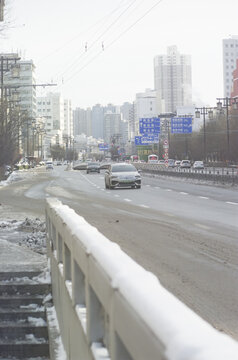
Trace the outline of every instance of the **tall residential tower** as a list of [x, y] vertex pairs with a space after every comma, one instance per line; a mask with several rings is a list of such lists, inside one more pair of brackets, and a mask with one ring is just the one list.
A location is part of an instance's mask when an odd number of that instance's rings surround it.
[[165, 112], [176, 112], [176, 108], [179, 106], [186, 106], [192, 104], [192, 90], [191, 67], [191, 59], [190, 55], [184, 55], [179, 53], [176, 46], [171, 46], [167, 48], [167, 54], [159, 55], [154, 58], [154, 86], [156, 91], [158, 92], [161, 99], [164, 100], [165, 106]]
[[223, 85], [224, 97], [230, 97], [233, 85], [233, 71], [235, 70], [236, 66], [236, 61], [238, 58], [238, 36], [231, 36], [231, 37], [227, 39], [223, 39]]

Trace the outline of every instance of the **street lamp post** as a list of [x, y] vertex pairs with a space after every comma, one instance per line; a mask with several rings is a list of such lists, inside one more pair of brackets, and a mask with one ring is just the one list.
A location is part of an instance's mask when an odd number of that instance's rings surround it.
[[227, 134], [227, 155], [229, 161], [230, 159], [230, 139], [229, 120], [229, 108], [232, 106], [234, 106], [234, 108], [237, 108], [238, 104], [238, 98], [232, 98], [227, 97], [223, 98], [217, 98], [217, 108], [221, 113], [223, 108], [225, 108], [226, 112], [226, 116]]
[[203, 107], [199, 108], [195, 108], [195, 116], [196, 118], [200, 118], [200, 115], [203, 115], [203, 136], [204, 154], [204, 161], [206, 161], [206, 155], [207, 157], [206, 150], [206, 115], [208, 115], [209, 119], [212, 120], [213, 118], [213, 109], [215, 108], [209, 107]]

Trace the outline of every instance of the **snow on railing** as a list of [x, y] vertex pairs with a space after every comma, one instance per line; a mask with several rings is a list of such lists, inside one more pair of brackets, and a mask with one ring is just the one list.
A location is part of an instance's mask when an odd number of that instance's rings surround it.
[[51, 270], [53, 299], [59, 323], [62, 339], [68, 359], [127, 360], [158, 360], [162, 359], [175, 360], [233, 360], [237, 359], [238, 349], [238, 343], [226, 335], [220, 333], [207, 323], [161, 286], [158, 279], [135, 262], [114, 243], [109, 240], [67, 206], [55, 199], [48, 198], [46, 208], [48, 247], [48, 255], [51, 260]]

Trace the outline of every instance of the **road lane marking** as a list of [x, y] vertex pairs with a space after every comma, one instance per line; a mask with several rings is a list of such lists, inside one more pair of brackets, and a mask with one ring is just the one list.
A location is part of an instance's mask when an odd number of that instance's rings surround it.
[[208, 197], [200, 196], [199, 197], [199, 198], [204, 199], [210, 199]]
[[165, 189], [165, 191], [169, 192], [173, 191], [170, 189]]
[[199, 223], [195, 223], [196, 226], [203, 229], [208, 230], [211, 228], [207, 226]]
[[180, 192], [180, 194], [184, 195], [188, 195], [188, 193], [184, 192]]
[[155, 189], [160, 189], [160, 187], [156, 186]]
[[121, 197], [117, 194], [115, 195], [113, 196], [115, 197]]
[[124, 201], [131, 202], [133, 200], [125, 198]]
[[228, 201], [225, 203], [233, 205], [238, 205], [238, 203]]
[[145, 208], [149, 208], [149, 206], [142, 204], [141, 204], [138, 206]]
[[146, 187], [150, 187], [152, 185], [147, 184]]

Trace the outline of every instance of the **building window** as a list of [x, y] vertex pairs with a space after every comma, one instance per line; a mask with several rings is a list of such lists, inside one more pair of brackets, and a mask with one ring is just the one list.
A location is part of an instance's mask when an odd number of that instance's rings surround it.
[[233, 48], [233, 44], [230, 44], [230, 47]]

